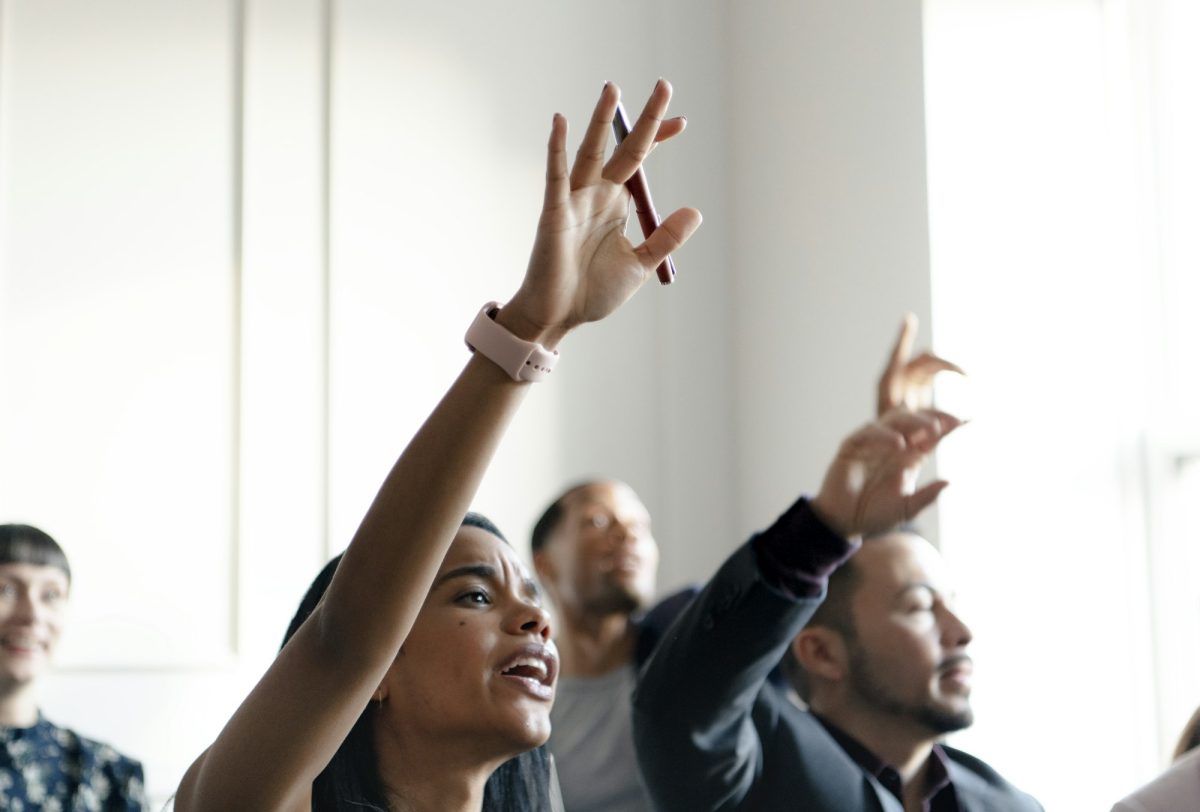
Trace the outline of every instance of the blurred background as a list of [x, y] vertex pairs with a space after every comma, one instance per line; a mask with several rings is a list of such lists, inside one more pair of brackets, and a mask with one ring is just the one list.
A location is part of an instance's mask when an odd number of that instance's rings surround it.
[[746, 537], [816, 485], [840, 438], [873, 415], [874, 383], [905, 311], [921, 317], [921, 339], [970, 373], [939, 396], [974, 420], [947, 444], [936, 466], [953, 484], [922, 526], [950, 558], [974, 641], [976, 726], [954, 738], [1055, 810], [1103, 808], [1162, 769], [1181, 726], [1200, 701], [1200, 319], [1200, 115], [1200, 8], [1187, 0], [650, 0], [408, 3], [368, 0], [4, 0], [0, 23], [0, 519], [41, 525], [65, 546], [75, 569], [71, 617], [43, 708], [49, 717], [143, 759], [152, 796], [161, 804], [270, 661], [299, 598], [322, 562], [345, 546], [390, 464], [466, 359], [461, 335], [483, 301], [508, 297], [521, 279], [540, 205], [545, 143], [554, 111], [569, 117], [572, 152], [604, 80], [617, 81], [635, 111], [659, 76], [670, 78], [689, 129], [646, 164], [659, 211], [693, 204], [706, 215], [702, 230], [676, 257], [680, 275], [673, 288], [649, 287], [610, 321], [567, 339], [555, 380], [532, 393], [476, 500], [522, 548], [536, 515], [567, 481], [598, 474], [626, 479], [650, 507], [662, 553], [662, 589], [704, 579]]

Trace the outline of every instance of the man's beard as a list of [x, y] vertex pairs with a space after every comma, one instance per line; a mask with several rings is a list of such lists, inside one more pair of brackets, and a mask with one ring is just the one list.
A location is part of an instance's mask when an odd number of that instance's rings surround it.
[[850, 682], [856, 693], [874, 707], [890, 715], [915, 721], [936, 734], [950, 733], [967, 728], [973, 723], [973, 711], [968, 704], [956, 710], [934, 704], [932, 699], [914, 703], [895, 697], [889, 687], [890, 683], [883, 675], [877, 674], [865, 650], [856, 642], [848, 640], [850, 651]]
[[598, 615], [621, 614], [634, 614], [646, 608], [647, 601], [635, 588], [610, 581], [606, 581], [596, 587], [586, 602], [587, 611]]

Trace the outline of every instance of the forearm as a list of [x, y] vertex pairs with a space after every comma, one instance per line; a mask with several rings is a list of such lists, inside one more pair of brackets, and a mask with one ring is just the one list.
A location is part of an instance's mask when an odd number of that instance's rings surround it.
[[[301, 798], [369, 700], [407, 636], [499, 440], [530, 385], [516, 383], [487, 359], [473, 356], [390, 471], [341, 562], [323, 602], [284, 649], [182, 785], [176, 804], [179, 810], [245, 808], [286, 809]], [[273, 768], [244, 773], [267, 753]]]
[[823, 596], [796, 599], [768, 585], [759, 572], [752, 544], [746, 544], [731, 556], [697, 598], [669, 629], [640, 676], [633, 703], [649, 717], [667, 718], [671, 724], [687, 724], [696, 731], [734, 723], [746, 716], [769, 672], [778, 663], [789, 641], [818, 607]]
[[824, 591], [829, 575], [846, 561], [858, 547], [858, 543], [849, 541], [830, 527], [809, 499], [801, 497], [765, 531], [756, 536], [752, 542], [760, 572], [768, 584], [794, 598], [817, 597]]
[[[752, 713], [767, 676], [781, 659], [786, 647], [820, 605], [826, 572], [853, 549], [846, 541], [832, 537], [840, 544], [831, 547], [829, 533], [805, 508], [792, 508], [767, 530], [733, 554], [683, 615], [671, 626], [640, 678], [634, 700], [635, 740], [644, 774], [663, 808], [733, 809], [751, 787], [761, 753]], [[803, 556], [814, 564], [813, 578], [815, 593], [799, 596], [771, 583], [760, 567], [759, 546], [772, 547], [781, 533], [791, 546], [808, 550]]]
[[[320, 773], [361, 714], [408, 635], [499, 442], [530, 384], [516, 382], [494, 363], [478, 355], [470, 361], [395, 464], [358, 529], [321, 603], [288, 643], [207, 752], [194, 763], [181, 784], [176, 803], [179, 810], [248, 808], [290, 810], [307, 804], [313, 778]], [[530, 263], [518, 294], [496, 316], [496, 322], [515, 337], [551, 348], [574, 326], [606, 317], [637, 290], [655, 265], [684, 242], [700, 223], [698, 211], [679, 209], [641, 246], [631, 245], [622, 232], [627, 197], [621, 184], [634, 172], [653, 141], [670, 95], [669, 84], [659, 82], [631, 135], [608, 163], [587, 158], [603, 154], [607, 127], [618, 98], [617, 88], [606, 84], [579, 153], [585, 157], [570, 171], [565, 157], [566, 121], [555, 115], [548, 146], [546, 196]], [[490, 330], [488, 334], [510, 348], [525, 349]]]
[[750, 716], [765, 677], [780, 657], [790, 632], [801, 627], [819, 603], [819, 597], [798, 602], [771, 588], [759, 577], [753, 548], [747, 543], [731, 556], [687, 610], [671, 626], [641, 674], [633, 702], [634, 736], [640, 768], [659, 809], [734, 810], [751, 788], [760, 758], [758, 734]]
[[410, 629], [441, 562], [469, 507], [499, 442], [531, 385], [516, 382], [485, 357], [474, 355], [393, 466], [358, 529], [336, 573], [320, 612], [320, 639], [331, 647], [354, 646], [351, 658], [361, 670], [364, 656], [374, 652], [384, 670]]

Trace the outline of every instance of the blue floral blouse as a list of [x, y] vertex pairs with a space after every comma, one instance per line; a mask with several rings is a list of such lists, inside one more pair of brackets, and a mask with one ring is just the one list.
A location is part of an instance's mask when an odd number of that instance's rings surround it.
[[141, 764], [118, 753], [110, 746], [84, 738], [70, 730], [58, 727], [40, 716], [35, 726], [24, 728], [0, 726], [0, 810], [7, 812], [144, 812], [146, 805]]

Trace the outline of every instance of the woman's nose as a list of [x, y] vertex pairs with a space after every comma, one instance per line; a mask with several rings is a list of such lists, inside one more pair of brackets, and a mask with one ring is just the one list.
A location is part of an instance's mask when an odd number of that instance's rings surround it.
[[535, 604], [527, 603], [524, 609], [523, 621], [519, 627], [522, 632], [533, 632], [545, 640], [550, 639], [551, 634], [549, 614], [544, 608]]

